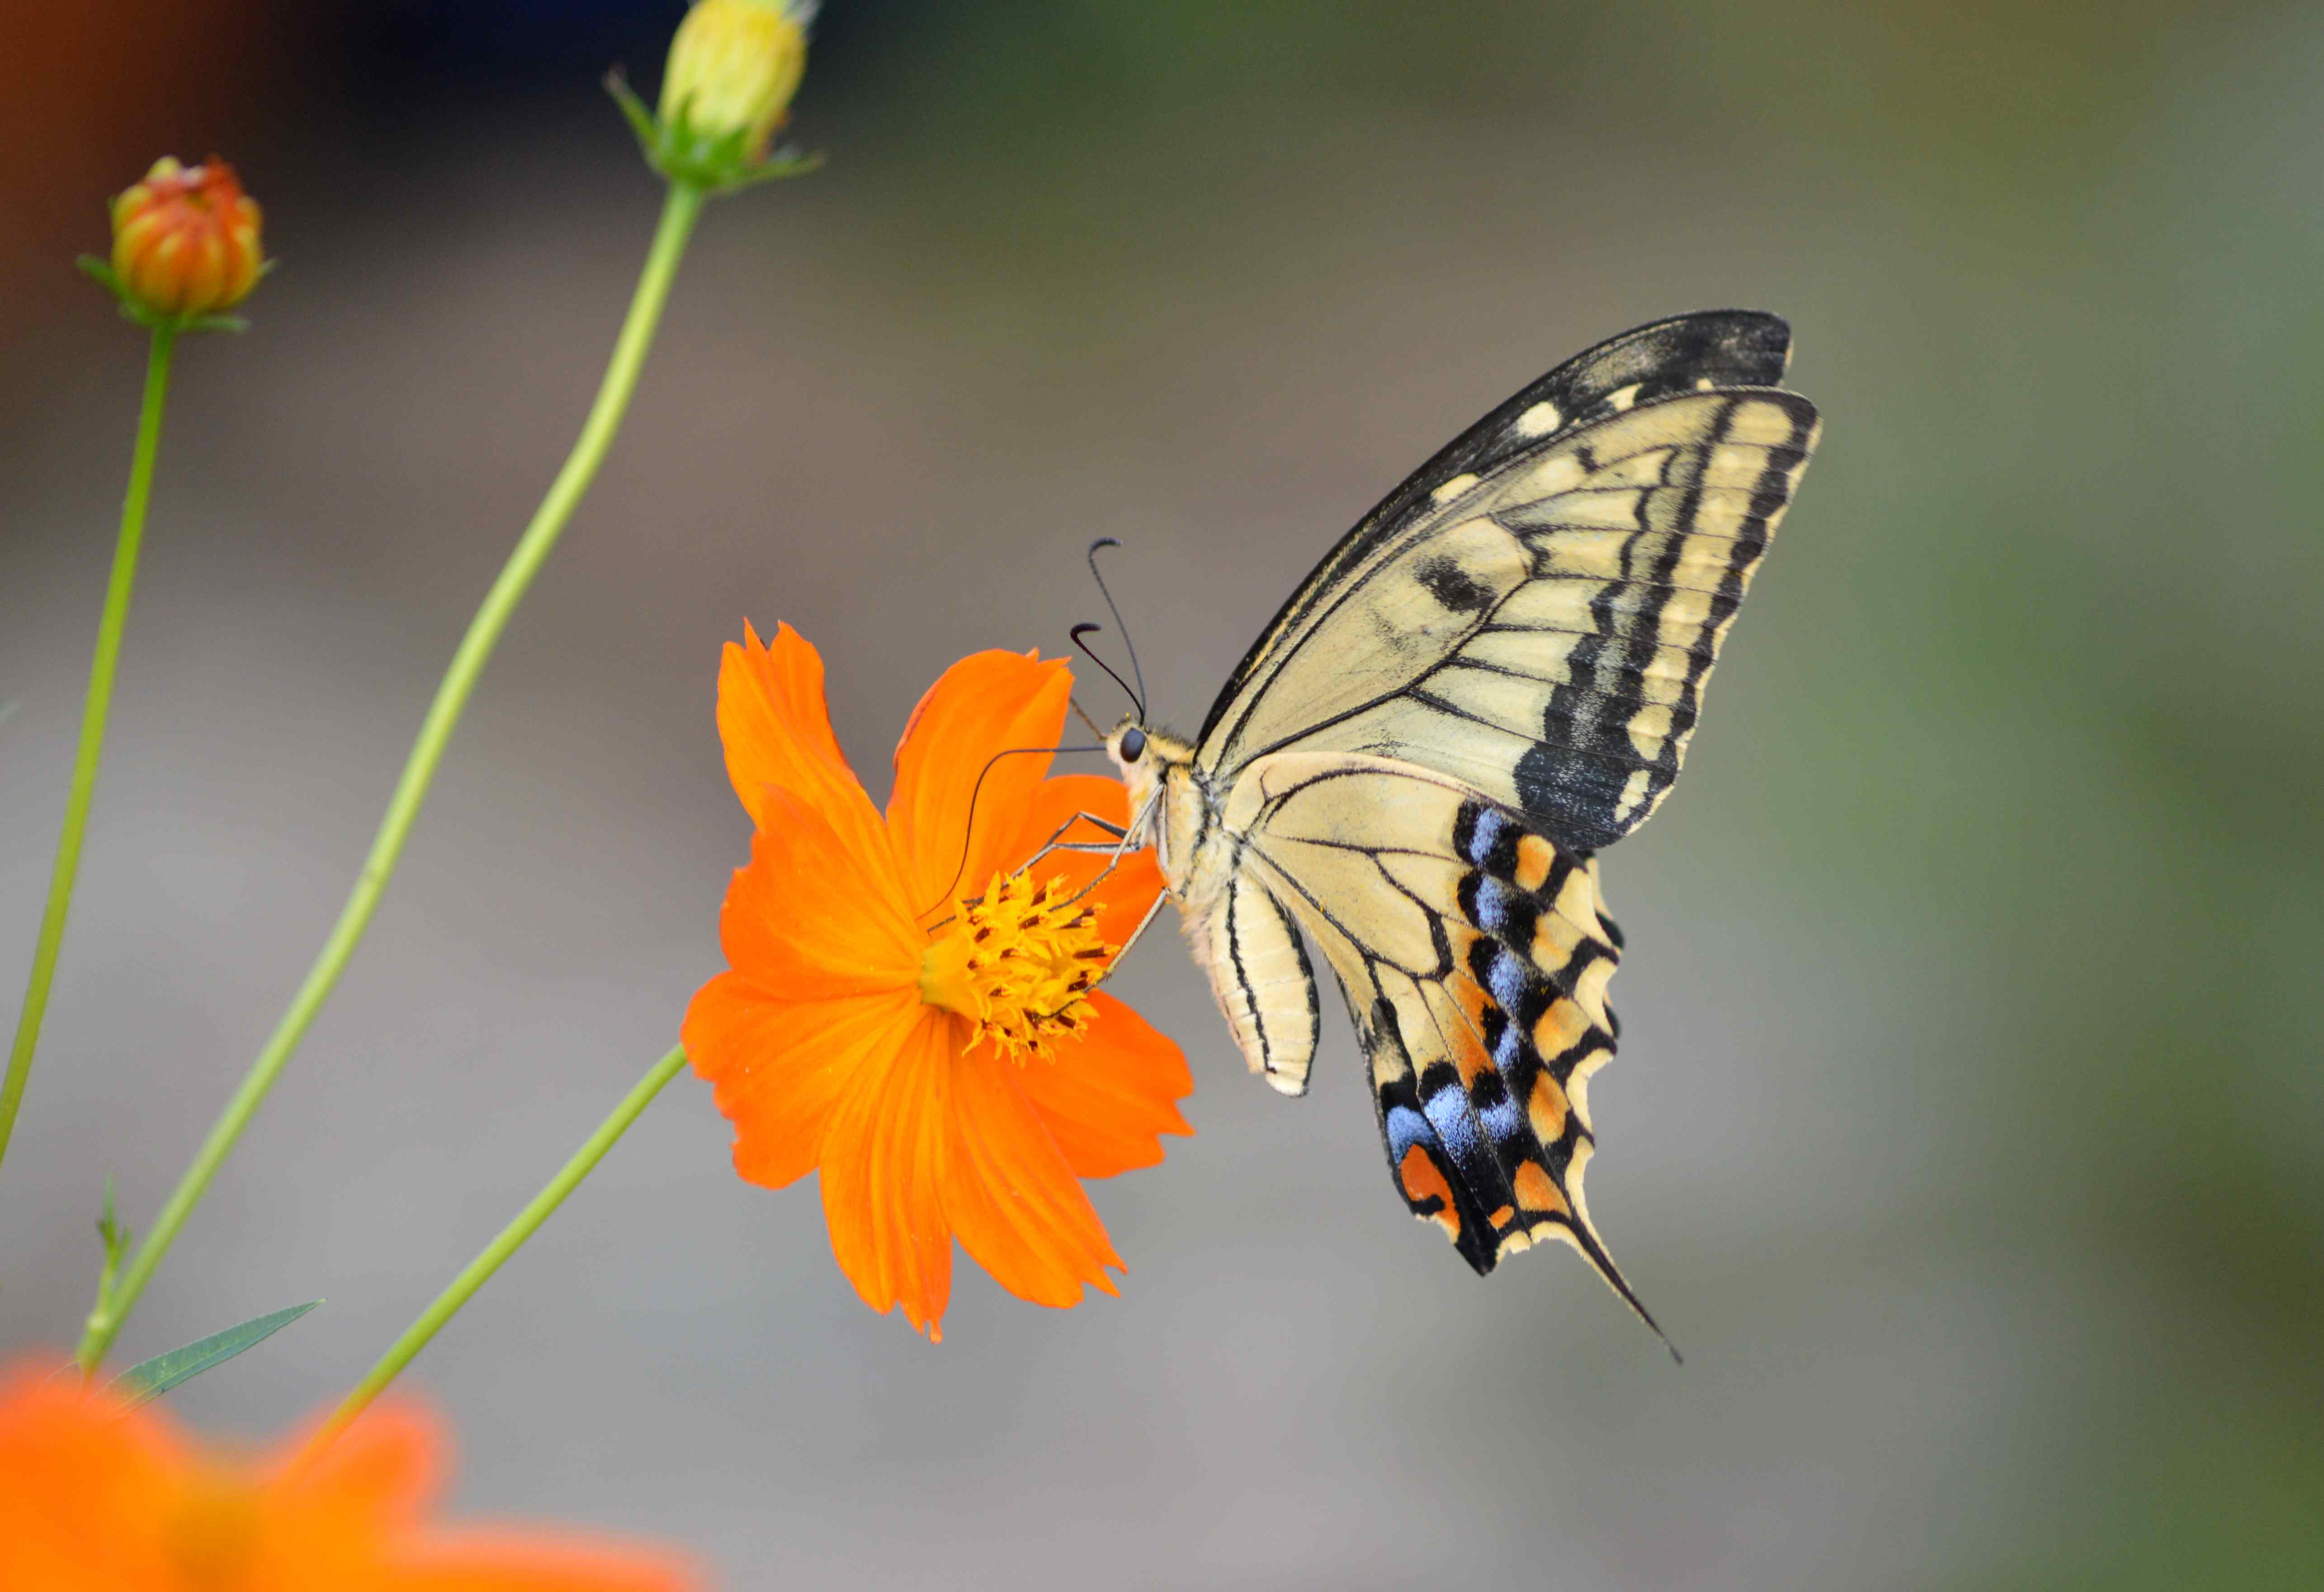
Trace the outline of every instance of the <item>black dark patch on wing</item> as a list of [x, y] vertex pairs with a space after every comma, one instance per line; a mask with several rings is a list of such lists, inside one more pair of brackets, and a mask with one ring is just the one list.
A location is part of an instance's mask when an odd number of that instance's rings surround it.
[[1453, 560], [1448, 557], [1425, 559], [1415, 570], [1415, 576], [1443, 608], [1452, 612], [1477, 613], [1493, 605], [1498, 594], [1475, 579]]

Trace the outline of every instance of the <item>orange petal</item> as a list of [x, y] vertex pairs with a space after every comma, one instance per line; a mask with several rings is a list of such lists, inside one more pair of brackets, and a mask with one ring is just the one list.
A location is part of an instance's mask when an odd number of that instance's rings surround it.
[[1021, 1090], [1016, 1065], [982, 1047], [952, 1060], [951, 1135], [943, 1183], [944, 1208], [966, 1251], [1011, 1292], [1034, 1302], [1062, 1308], [1079, 1303], [1084, 1283], [1117, 1292], [1104, 1268], [1122, 1265], [1073, 1170]]
[[1016, 1074], [1017, 1081], [1074, 1173], [1084, 1178], [1102, 1177], [1161, 1162], [1165, 1152], [1157, 1135], [1194, 1133], [1174, 1103], [1193, 1092], [1192, 1077], [1179, 1048], [1126, 1004], [1100, 991], [1089, 997], [1097, 1013], [1087, 1031], [1052, 1041], [1055, 1060], [1031, 1059]]
[[576, 1532], [560, 1532], [557, 1539], [524, 1531], [484, 1530], [434, 1533], [398, 1554], [398, 1572], [382, 1584], [382, 1592], [683, 1592], [705, 1585], [701, 1576], [679, 1556]]
[[157, 1410], [131, 1414], [101, 1392], [85, 1393], [77, 1379], [54, 1374], [66, 1357], [60, 1354], [18, 1365], [0, 1385], [0, 1586], [45, 1587], [161, 1586], [168, 1573], [163, 1517], [181, 1488], [188, 1459], [166, 1414]]
[[[1107, 943], [1120, 947], [1137, 929], [1163, 887], [1163, 880], [1149, 847], [1123, 854], [1117, 862], [1108, 854], [1054, 851], [1032, 870], [1040, 880], [1061, 873], [1076, 890], [1104, 875], [1088, 897], [1098, 912], [1097, 929]], [[1120, 827], [1128, 821], [1127, 791], [1120, 781], [1108, 776], [1083, 773], [1046, 779], [1030, 798], [1024, 823], [1006, 852], [1005, 868], [1021, 865], [1077, 814], [1085, 813]], [[1106, 843], [1110, 838], [1094, 825], [1079, 822], [1063, 837], [1070, 843]]]
[[[443, 1457], [450, 1438], [440, 1421], [426, 1410], [404, 1401], [375, 1405], [310, 1465], [286, 1464], [277, 1485], [284, 1496], [300, 1499], [306, 1507], [321, 1507], [372, 1515], [383, 1525], [416, 1519], [435, 1499], [442, 1486]], [[300, 1450], [297, 1444], [282, 1451], [285, 1462]]]
[[896, 782], [887, 811], [890, 832], [911, 887], [915, 914], [942, 905], [1021, 860], [1005, 855], [1022, 827], [1024, 809], [1046, 774], [1051, 757], [1046, 753], [993, 757], [1010, 748], [1046, 748], [1057, 745], [1072, 688], [1071, 673], [1063, 661], [1038, 662], [1028, 655], [994, 651], [973, 655], [954, 665], [934, 684], [914, 711], [895, 754]]
[[721, 940], [731, 967], [768, 996], [788, 1001], [816, 1000], [916, 987], [927, 939], [902, 912], [893, 875], [847, 847], [813, 807], [778, 785], [765, 792], [764, 820], [753, 838], [752, 862], [734, 875], [720, 914]]
[[881, 1314], [899, 1303], [910, 1325], [936, 1336], [949, 1291], [952, 1239], [939, 1195], [939, 1170], [944, 1151], [949, 1057], [961, 1044], [964, 1026], [956, 1019], [929, 1009], [888, 1055], [872, 1058], [826, 1123], [821, 1152], [820, 1178], [823, 1204], [836, 1260], [867, 1305]]
[[715, 1106], [733, 1125], [735, 1171], [749, 1182], [780, 1188], [815, 1169], [830, 1115], [848, 1089], [861, 1087], [866, 1072], [891, 1054], [925, 1009], [914, 995], [890, 992], [821, 1002], [787, 1002], [770, 997], [739, 975], [730, 972], [710, 979], [690, 1004], [680, 1034], [695, 1072], [714, 1084]]
[[786, 625], [779, 625], [773, 642], [763, 645], [746, 622], [744, 643], [724, 648], [718, 690], [717, 721], [731, 782], [755, 824], [767, 824], [767, 792], [773, 787], [786, 788], [807, 801], [852, 849], [867, 857], [889, 857], [887, 834], [870, 799], [842, 754], [831, 727], [824, 689], [824, 668], [818, 652]]

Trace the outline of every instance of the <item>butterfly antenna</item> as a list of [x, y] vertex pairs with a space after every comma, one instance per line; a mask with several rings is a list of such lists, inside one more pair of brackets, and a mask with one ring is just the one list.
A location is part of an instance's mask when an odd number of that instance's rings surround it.
[[1116, 681], [1138, 708], [1139, 721], [1143, 721], [1146, 716], [1145, 704], [1141, 695], [1110, 665], [1094, 653], [1081, 638], [1086, 634], [1102, 632], [1102, 627], [1093, 622], [1084, 622], [1071, 627], [1069, 636], [1074, 645]]
[[1140, 668], [1134, 646], [1120, 611], [1098, 568], [1096, 555], [1101, 549], [1123, 545], [1112, 537], [1102, 537], [1092, 542], [1086, 556], [1091, 573], [1116, 621], [1118, 632], [1122, 634], [1137, 685], [1135, 695], [1141, 721], [1147, 717], [1146, 694]]
[[936, 902], [920, 910], [918, 915], [923, 917], [945, 904], [959, 884], [964, 874], [983, 783], [995, 765], [1006, 756], [1028, 754], [1058, 754], [1086, 752], [1101, 752], [1105, 749], [1102, 744], [1088, 745], [1071, 745], [1004, 749], [993, 754], [983, 766], [972, 791], [972, 798], [960, 856], [954, 875]]

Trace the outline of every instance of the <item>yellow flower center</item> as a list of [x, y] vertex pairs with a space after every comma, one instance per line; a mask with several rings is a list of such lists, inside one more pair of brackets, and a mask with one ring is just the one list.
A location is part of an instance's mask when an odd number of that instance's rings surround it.
[[1086, 1029], [1093, 1014], [1086, 995], [1113, 951], [1095, 932], [1093, 908], [1069, 899], [1062, 875], [1036, 885], [1020, 874], [995, 877], [982, 898], [959, 902], [953, 924], [925, 952], [918, 986], [924, 1002], [968, 1018], [974, 1028], [973, 1041], [990, 1040], [1003, 1055], [1021, 1061], [1026, 1054], [1049, 1059], [1051, 1039]]

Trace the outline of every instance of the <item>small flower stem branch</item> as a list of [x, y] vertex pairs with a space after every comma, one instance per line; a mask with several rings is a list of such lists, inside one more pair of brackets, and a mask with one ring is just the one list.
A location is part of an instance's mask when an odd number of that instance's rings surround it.
[[134, 591], [174, 352], [176, 328], [161, 324], [152, 333], [143, 404], [115, 553], [86, 696], [78, 746], [32, 969], [0, 1095], [0, 1158], [5, 1158], [34, 1058], [66, 926], [99, 766], [120, 650]]
[[515, 1251], [528, 1240], [591, 1171], [662, 1089], [687, 1064], [686, 1051], [682, 1047], [673, 1048], [652, 1067], [543, 1189], [458, 1275], [392, 1346], [306, 1444], [300, 1461], [311, 1460], [347, 1429]]
[[282, 1017], [161, 1210], [151, 1232], [106, 1300], [92, 1312], [75, 1358], [86, 1375], [93, 1375], [151, 1278], [323, 1006], [368, 926], [398, 861], [455, 728], [500, 635], [595, 477], [629, 403], [705, 196], [694, 184], [672, 182], [654, 239], [597, 395], [574, 447], [469, 626], [435, 696], [355, 886], [327, 940]]

